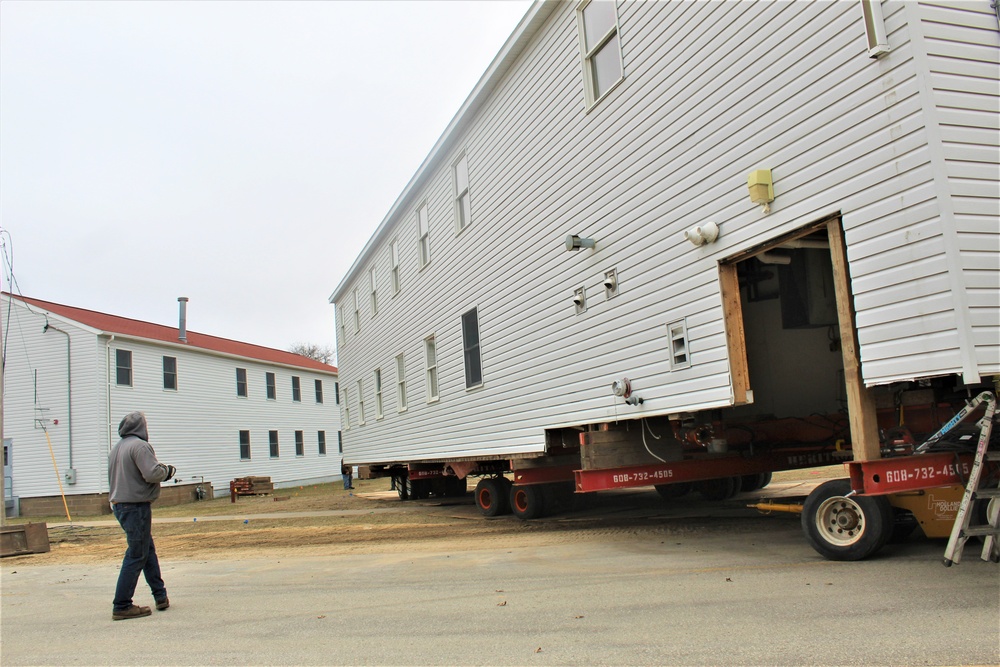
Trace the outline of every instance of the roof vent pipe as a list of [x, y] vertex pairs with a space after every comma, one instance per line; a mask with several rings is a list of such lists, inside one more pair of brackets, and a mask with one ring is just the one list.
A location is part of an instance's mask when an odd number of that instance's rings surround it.
[[188, 297], [178, 297], [179, 307], [179, 341], [187, 343], [186, 316], [186, 312], [187, 302], [189, 301]]

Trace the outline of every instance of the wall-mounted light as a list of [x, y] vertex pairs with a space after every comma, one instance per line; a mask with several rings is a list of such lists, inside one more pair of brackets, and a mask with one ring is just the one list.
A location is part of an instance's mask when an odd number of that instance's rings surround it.
[[700, 246], [705, 244], [714, 242], [719, 236], [719, 228], [717, 224], [713, 222], [707, 222], [701, 225], [693, 227], [684, 232], [685, 238], [695, 246]]
[[576, 251], [582, 248], [595, 248], [597, 242], [593, 239], [583, 238], [577, 235], [568, 235], [565, 240], [566, 250], [569, 251]]
[[773, 184], [771, 170], [767, 169], [760, 169], [751, 172], [748, 177], [748, 188], [751, 201], [762, 206], [762, 211], [766, 213], [770, 210], [769, 205], [774, 199]]

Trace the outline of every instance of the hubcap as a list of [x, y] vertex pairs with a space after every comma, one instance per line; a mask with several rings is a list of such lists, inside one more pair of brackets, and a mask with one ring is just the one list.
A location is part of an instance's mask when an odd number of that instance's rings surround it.
[[827, 500], [822, 504], [816, 514], [816, 520], [817, 526], [829, 542], [841, 546], [848, 546], [858, 541], [864, 533], [865, 528], [864, 513], [858, 505], [848, 498], [844, 497], [835, 497]]

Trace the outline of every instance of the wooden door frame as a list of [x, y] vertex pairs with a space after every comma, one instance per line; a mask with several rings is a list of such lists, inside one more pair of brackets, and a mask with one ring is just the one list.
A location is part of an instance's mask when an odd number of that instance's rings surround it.
[[836, 214], [790, 233], [743, 251], [719, 262], [719, 273], [734, 406], [753, 402], [750, 384], [742, 308], [737, 272], [738, 263], [788, 241], [795, 240], [825, 229], [830, 248], [845, 380], [849, 421], [854, 461], [866, 461], [880, 458], [880, 442], [874, 398], [863, 380], [846, 248], [840, 215]]

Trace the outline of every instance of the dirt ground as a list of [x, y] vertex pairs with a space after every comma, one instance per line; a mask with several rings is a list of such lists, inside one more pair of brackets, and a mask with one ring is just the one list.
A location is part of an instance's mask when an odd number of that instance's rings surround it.
[[[268, 496], [239, 497], [235, 504], [227, 497], [170, 507], [154, 508], [153, 537], [161, 560], [221, 560], [270, 554], [274, 556], [449, 551], [496, 548], [498, 544], [553, 545], [601, 534], [652, 530], [677, 536], [689, 531], [759, 529], [760, 521], [791, 520], [794, 516], [764, 517], [745, 506], [754, 499], [745, 495], [724, 503], [705, 503], [695, 494], [666, 504], [651, 488], [578, 496], [573, 506], [542, 520], [523, 522], [509, 515], [490, 519], [480, 516], [469, 493], [465, 498], [400, 502], [389, 488], [389, 480], [356, 480], [354, 492], [345, 491], [339, 483], [277, 490]], [[47, 517], [51, 552], [3, 558], [2, 566], [119, 561], [125, 549], [124, 534], [111, 515], [92, 517]], [[832, 475], [829, 468], [778, 474], [774, 480], [804, 484], [803, 496], [818, 480]]]

